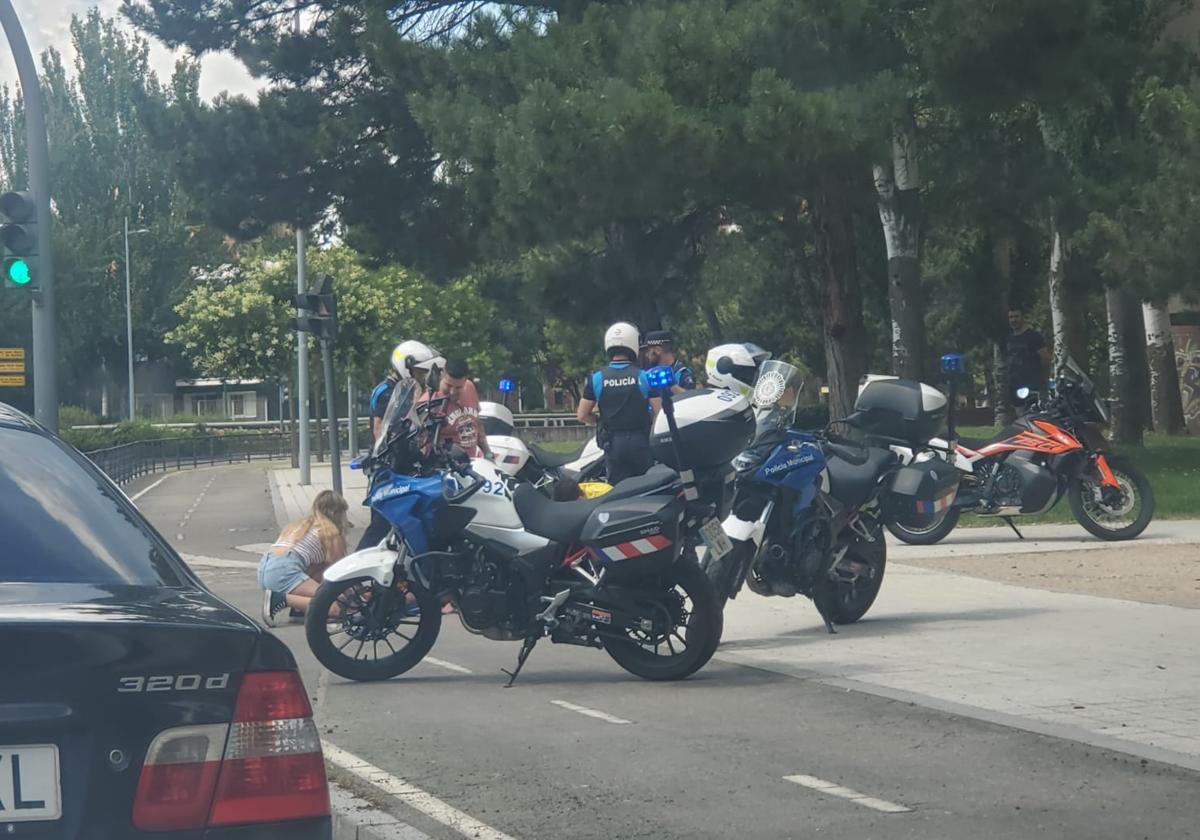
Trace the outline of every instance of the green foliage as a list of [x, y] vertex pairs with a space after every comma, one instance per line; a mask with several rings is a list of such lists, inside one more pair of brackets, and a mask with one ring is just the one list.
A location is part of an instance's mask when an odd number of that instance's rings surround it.
[[[479, 375], [494, 376], [511, 362], [510, 350], [492, 341], [493, 309], [480, 295], [477, 280], [466, 276], [442, 288], [398, 266], [368, 267], [349, 248], [337, 247], [310, 253], [309, 270], [313, 277], [326, 273], [333, 277], [338, 300], [339, 333], [335, 346], [335, 369], [363, 384], [376, 380], [386, 368], [394, 345], [414, 336], [440, 349], [444, 354], [464, 356]], [[292, 253], [266, 254], [259, 252], [247, 257], [237, 266], [225, 265], [196, 274], [192, 287], [178, 307], [181, 324], [169, 335], [203, 375], [229, 379], [261, 377], [284, 381], [293, 369], [296, 344], [294, 326], [295, 261]]]

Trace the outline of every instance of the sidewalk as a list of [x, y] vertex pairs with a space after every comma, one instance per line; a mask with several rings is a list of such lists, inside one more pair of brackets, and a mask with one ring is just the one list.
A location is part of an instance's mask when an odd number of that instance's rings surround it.
[[1200, 544], [1200, 520], [1155, 520], [1134, 542], [1107, 542], [1094, 537], [1077, 524], [1022, 525], [1018, 518], [1017, 524], [1026, 539], [1020, 539], [1009, 527], [959, 527], [938, 544], [931, 546], [908, 546], [889, 536], [889, 560], [903, 561], [912, 558], [1034, 553], [1080, 550], [1122, 550], [1131, 546]]
[[724, 638], [718, 658], [800, 676], [1059, 737], [1064, 737], [1200, 770], [1200, 659], [1195, 652], [1200, 633], [1200, 611], [1082, 595], [1057, 593], [890, 563], [882, 592], [867, 618], [828, 637], [808, 599], [760, 598], [746, 590], [727, 607]]
[[[307, 515], [316, 496], [321, 490], [332, 489], [332, 475], [328, 464], [313, 463], [310, 474], [311, 485], [300, 485], [300, 473], [298, 468], [281, 468], [268, 471], [276, 518], [281, 526]], [[349, 504], [348, 514], [352, 527], [356, 529], [365, 529], [370, 521], [370, 510], [362, 505], [367, 489], [367, 478], [362, 472], [343, 465], [342, 472], [343, 493]]]

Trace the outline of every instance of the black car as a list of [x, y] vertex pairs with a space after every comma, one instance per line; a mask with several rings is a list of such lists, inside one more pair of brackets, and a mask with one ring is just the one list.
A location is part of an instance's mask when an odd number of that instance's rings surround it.
[[328, 787], [318, 732], [294, 659], [282, 643], [206, 589], [123, 493], [84, 457], [18, 411], [0, 403], [0, 838], [53, 838], [63, 840], [124, 840], [159, 837], [217, 840], [312, 840], [331, 837]]

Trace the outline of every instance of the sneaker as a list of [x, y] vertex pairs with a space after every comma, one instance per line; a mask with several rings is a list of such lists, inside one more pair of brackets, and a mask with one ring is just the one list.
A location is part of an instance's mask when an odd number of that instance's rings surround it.
[[268, 627], [276, 627], [286, 622], [280, 620], [280, 615], [287, 607], [286, 594], [265, 590], [263, 595], [262, 614], [263, 623]]

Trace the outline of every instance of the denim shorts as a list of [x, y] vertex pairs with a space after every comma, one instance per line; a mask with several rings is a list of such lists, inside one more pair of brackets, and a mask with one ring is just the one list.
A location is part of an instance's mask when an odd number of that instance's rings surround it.
[[306, 563], [294, 552], [287, 552], [281, 555], [268, 551], [261, 558], [258, 573], [258, 581], [260, 588], [285, 595], [310, 578], [306, 571]]

